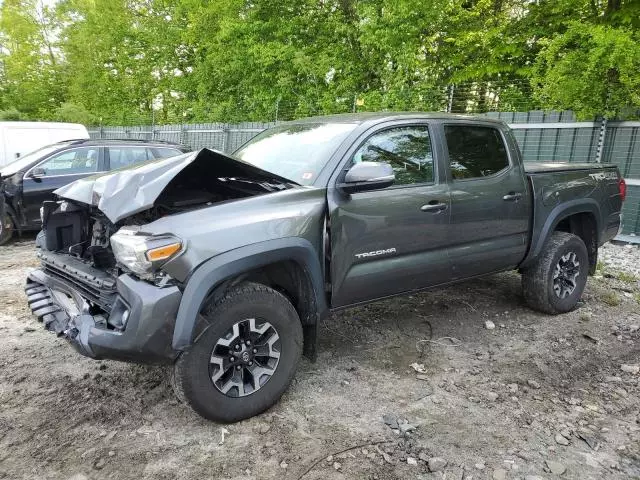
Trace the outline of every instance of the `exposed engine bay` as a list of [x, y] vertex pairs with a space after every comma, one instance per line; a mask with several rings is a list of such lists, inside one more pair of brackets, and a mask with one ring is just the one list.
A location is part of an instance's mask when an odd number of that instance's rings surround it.
[[110, 238], [123, 226], [142, 226], [162, 217], [213, 205], [219, 203], [284, 189], [287, 186], [236, 178], [218, 178], [204, 182], [202, 176], [181, 178], [177, 177], [158, 198], [153, 207], [125, 218], [114, 224], [96, 207], [65, 200], [44, 202], [42, 209], [43, 232], [40, 247], [52, 252], [64, 252], [86, 262], [96, 268], [107, 271], [116, 277], [121, 273], [110, 245]]

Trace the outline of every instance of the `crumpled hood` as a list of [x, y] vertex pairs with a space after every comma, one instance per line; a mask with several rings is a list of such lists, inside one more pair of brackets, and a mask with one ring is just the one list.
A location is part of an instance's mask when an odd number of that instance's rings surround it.
[[193, 162], [205, 162], [215, 178], [236, 177], [257, 181], [295, 184], [295, 182], [263, 170], [217, 151], [202, 149], [200, 151], [149, 162], [78, 180], [52, 192], [62, 198], [95, 206], [104, 213], [111, 222], [115, 223], [127, 217], [153, 207], [155, 201], [177, 175]]

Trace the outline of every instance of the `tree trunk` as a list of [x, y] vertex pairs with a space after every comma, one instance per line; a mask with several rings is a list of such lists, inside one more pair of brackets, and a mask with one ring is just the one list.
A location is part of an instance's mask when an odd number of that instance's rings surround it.
[[608, 0], [606, 12], [606, 16], [616, 11], [620, 10], [621, 4], [621, 0]]

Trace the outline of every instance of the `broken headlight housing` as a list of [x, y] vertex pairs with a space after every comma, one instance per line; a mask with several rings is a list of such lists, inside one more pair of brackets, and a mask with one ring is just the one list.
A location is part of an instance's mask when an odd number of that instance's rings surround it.
[[153, 279], [153, 272], [184, 250], [182, 241], [177, 237], [169, 234], [163, 235], [152, 235], [140, 232], [139, 227], [123, 227], [111, 236], [110, 242], [115, 258], [122, 266], [146, 279]]

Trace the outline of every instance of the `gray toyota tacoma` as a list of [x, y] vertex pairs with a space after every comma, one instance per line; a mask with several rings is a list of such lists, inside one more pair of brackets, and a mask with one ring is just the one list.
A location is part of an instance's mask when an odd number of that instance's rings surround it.
[[422, 289], [444, 286], [474, 277], [515, 269], [521, 273], [524, 300], [531, 308], [553, 315], [573, 310], [597, 261], [598, 247], [616, 236], [626, 187], [614, 165], [564, 163], [524, 164], [510, 128], [501, 121], [441, 114], [379, 113], [312, 118], [281, 124], [256, 136], [231, 156], [208, 149], [80, 180], [56, 191], [59, 200], [42, 204], [43, 229], [37, 240], [41, 267], [30, 272], [25, 290], [32, 310], [48, 329], [67, 338], [80, 354], [93, 358], [172, 364], [175, 392], [203, 417], [228, 423], [256, 415], [273, 405], [291, 382], [302, 353], [314, 359], [318, 321], [332, 311]]

